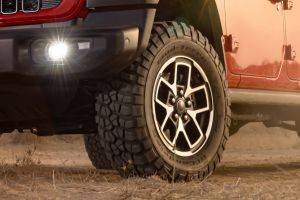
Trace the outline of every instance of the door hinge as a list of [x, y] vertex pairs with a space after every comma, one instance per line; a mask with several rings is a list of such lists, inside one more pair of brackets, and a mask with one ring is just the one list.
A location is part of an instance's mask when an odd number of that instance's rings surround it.
[[239, 48], [239, 43], [234, 36], [230, 34], [231, 35], [224, 35], [223, 37], [224, 47], [226, 52], [234, 53], [238, 53], [237, 52]]
[[283, 7], [283, 9], [286, 10], [292, 10], [294, 5], [293, 0], [284, 0], [282, 1]]
[[293, 45], [284, 45], [283, 48], [284, 55], [284, 59], [287, 61], [294, 61], [296, 58], [296, 52], [292, 46]]

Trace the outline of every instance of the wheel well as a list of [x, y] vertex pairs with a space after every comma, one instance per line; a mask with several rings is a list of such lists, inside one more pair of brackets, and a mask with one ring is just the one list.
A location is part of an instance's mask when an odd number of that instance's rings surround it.
[[203, 33], [202, 34], [206, 36], [217, 52], [225, 67], [225, 60], [223, 47], [221, 38], [223, 34], [221, 23], [218, 10], [215, 1], [209, 0], [160, 0], [158, 6], [155, 21], [172, 21], [176, 20], [178, 21], [182, 21], [193, 26]]

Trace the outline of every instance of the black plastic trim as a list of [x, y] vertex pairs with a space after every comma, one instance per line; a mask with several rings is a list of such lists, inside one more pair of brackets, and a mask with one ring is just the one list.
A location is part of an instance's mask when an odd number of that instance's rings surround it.
[[90, 8], [106, 7], [115, 6], [121, 6], [138, 5], [144, 5], [148, 4], [157, 5], [159, 2], [159, 0], [122, 0], [124, 1], [116, 0], [87, 0], [87, 7]]
[[284, 106], [300, 106], [300, 93], [294, 92], [269, 91], [263, 90], [241, 89], [230, 89], [229, 91], [231, 99], [231, 103], [233, 104], [252, 105], [265, 105]]

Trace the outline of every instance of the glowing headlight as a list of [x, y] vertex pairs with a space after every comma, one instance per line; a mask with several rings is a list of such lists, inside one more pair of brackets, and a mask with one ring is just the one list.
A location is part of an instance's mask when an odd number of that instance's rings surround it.
[[64, 42], [58, 41], [59, 42], [54, 42], [50, 44], [49, 43], [48, 50], [48, 56], [51, 62], [52, 61], [57, 62], [65, 60], [69, 53], [69, 48], [68, 44]]

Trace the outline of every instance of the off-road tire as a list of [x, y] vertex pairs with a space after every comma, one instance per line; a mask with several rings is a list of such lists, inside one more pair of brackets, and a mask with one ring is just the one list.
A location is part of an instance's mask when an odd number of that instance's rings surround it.
[[111, 163], [107, 158], [101, 144], [101, 138], [99, 134], [90, 134], [82, 136], [84, 137], [85, 148], [88, 155], [92, 163], [95, 168], [100, 169], [111, 170], [112, 168]]
[[[207, 39], [196, 29], [183, 23], [171, 22], [163, 22], [154, 24], [151, 38], [147, 49], [129, 68], [122, 72], [118, 78], [114, 78], [108, 81], [105, 90], [98, 95], [97, 106], [100, 107], [96, 120], [98, 124], [102, 143], [107, 157], [111, 162], [114, 168], [118, 170], [120, 174], [126, 177], [133, 175], [137, 175], [143, 177], [150, 176], [155, 174], [173, 181], [197, 179], [204, 179], [213, 173], [221, 159], [227, 141], [229, 137], [230, 117], [230, 104], [227, 91], [226, 71], [214, 49]], [[148, 83], [157, 76], [153, 72], [152, 68], [160, 67], [167, 58], [178, 53], [187, 54], [203, 64], [212, 84], [213, 96], [215, 100], [216, 119], [214, 120], [212, 134], [209, 141], [198, 154], [190, 158], [183, 158], [175, 156], [171, 151], [166, 150], [164, 145], [159, 146], [157, 145], [163, 143], [153, 136], [155, 132], [154, 124], [150, 120], [152, 112], [149, 102], [151, 102], [151, 89], [152, 85]], [[112, 131], [100, 131], [108, 126]]]

